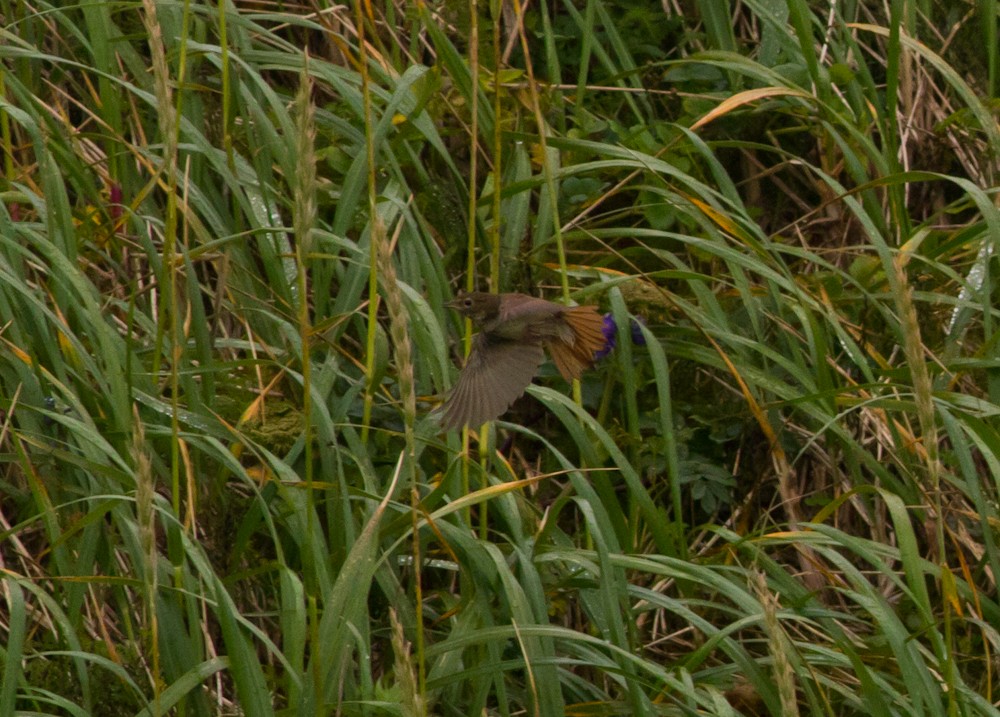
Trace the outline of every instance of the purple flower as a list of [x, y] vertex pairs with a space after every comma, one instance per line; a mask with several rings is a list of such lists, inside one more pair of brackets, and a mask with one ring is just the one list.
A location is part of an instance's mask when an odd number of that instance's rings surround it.
[[[605, 346], [595, 353], [595, 360], [599, 360], [605, 358], [616, 347], [618, 328], [616, 323], [611, 313], [606, 313], [603, 318], [602, 332], [605, 338]], [[646, 340], [639, 323], [645, 324], [645, 320], [641, 317], [635, 317], [630, 321], [631, 336], [632, 342], [637, 345], [646, 345]]]
[[594, 356], [595, 360], [600, 360], [606, 357], [616, 347], [616, 342], [617, 326], [611, 313], [606, 313], [603, 318], [602, 332], [605, 338], [605, 343], [604, 347], [596, 352]]
[[646, 339], [644, 334], [640, 325], [645, 325], [645, 319], [641, 316], [636, 316], [631, 321], [631, 333], [633, 344], [642, 346], [646, 345]]

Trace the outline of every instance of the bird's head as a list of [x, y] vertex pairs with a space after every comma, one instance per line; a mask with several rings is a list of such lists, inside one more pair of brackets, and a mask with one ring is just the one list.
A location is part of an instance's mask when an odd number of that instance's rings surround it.
[[445, 305], [450, 308], [469, 318], [476, 324], [482, 325], [497, 317], [499, 312], [501, 298], [499, 295], [482, 292], [474, 292], [468, 293], [460, 292], [454, 300]]

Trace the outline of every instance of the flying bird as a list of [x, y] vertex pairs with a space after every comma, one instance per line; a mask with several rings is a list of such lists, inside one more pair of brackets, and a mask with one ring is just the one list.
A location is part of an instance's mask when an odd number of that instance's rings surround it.
[[465, 425], [477, 426], [502, 414], [527, 388], [544, 360], [544, 349], [548, 352], [563, 377], [568, 381], [578, 378], [593, 362], [595, 353], [604, 347], [603, 319], [594, 306], [568, 306], [519, 293], [492, 294], [481, 292], [459, 293], [457, 298], [446, 305], [472, 320], [479, 331], [474, 338], [469, 356], [456, 384], [440, 410], [442, 426], [447, 430], [458, 429]]

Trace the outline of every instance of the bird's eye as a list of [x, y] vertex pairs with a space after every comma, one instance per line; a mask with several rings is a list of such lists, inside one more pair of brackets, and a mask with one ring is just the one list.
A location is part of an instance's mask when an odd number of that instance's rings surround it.
[[471, 308], [473, 304], [471, 297], [468, 297], [463, 300], [463, 306], [467, 308]]

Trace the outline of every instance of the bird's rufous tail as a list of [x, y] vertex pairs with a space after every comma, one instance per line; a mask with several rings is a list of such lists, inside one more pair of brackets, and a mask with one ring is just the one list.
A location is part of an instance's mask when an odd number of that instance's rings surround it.
[[550, 341], [547, 346], [554, 363], [564, 378], [569, 381], [580, 377], [584, 371], [592, 365], [595, 353], [605, 346], [606, 339], [603, 332], [603, 319], [594, 306], [577, 306], [566, 309], [562, 317], [572, 333], [564, 337]]

